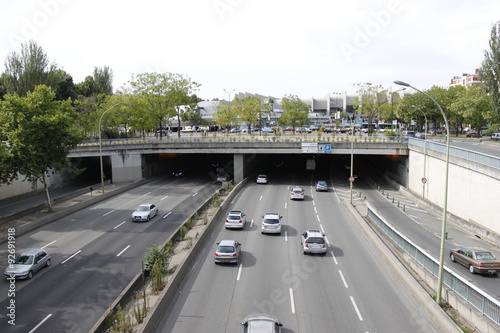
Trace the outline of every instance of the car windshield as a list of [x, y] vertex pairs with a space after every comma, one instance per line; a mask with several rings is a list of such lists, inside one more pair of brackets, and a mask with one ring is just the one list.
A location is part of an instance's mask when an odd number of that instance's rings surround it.
[[139, 206], [137, 210], [138, 211], [149, 211], [149, 206]]
[[476, 252], [476, 258], [479, 260], [495, 260], [496, 258], [489, 252]]
[[264, 175], [259, 175], [258, 178], [265, 178], [268, 176]]
[[279, 222], [279, 220], [277, 219], [273, 219], [267, 218], [266, 220], [265, 218], [263, 222], [266, 224], [278, 224]]
[[222, 253], [234, 253], [235, 251], [235, 250], [233, 246], [220, 246], [217, 251], [217, 252]]
[[318, 184], [320, 186], [326, 186], [326, 182], [322, 181], [319, 181]]
[[320, 237], [311, 237], [307, 239], [307, 242], [311, 243], [324, 244], [324, 239]]
[[33, 264], [33, 256], [25, 255], [20, 255], [16, 260], [15, 264], [25, 265], [29, 265]]
[[300, 190], [294, 190], [294, 193], [299, 194], [300, 194], [304, 191]]

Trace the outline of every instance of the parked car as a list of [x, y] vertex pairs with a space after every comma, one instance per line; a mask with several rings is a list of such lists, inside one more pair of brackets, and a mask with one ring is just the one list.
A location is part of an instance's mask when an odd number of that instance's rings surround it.
[[471, 247], [469, 248], [454, 249], [450, 250], [450, 258], [452, 262], [457, 262], [461, 264], [469, 269], [470, 273], [475, 274], [475, 273], [484, 274], [497, 274], [500, 270], [500, 261], [496, 259], [491, 252], [481, 248], [477, 247]]
[[261, 232], [262, 234], [267, 233], [274, 233], [281, 234], [281, 220], [282, 216], [276, 213], [266, 213], [263, 217], [261, 228]]
[[334, 128], [332, 127], [325, 127], [323, 130], [324, 133], [330, 133], [334, 132]]
[[413, 131], [403, 131], [402, 136], [403, 134], [404, 139], [405, 138], [415, 137], [415, 132]]
[[272, 129], [268, 127], [263, 127], [265, 128], [262, 128], [261, 132], [264, 133], [272, 133], [270, 134], [274, 133], [274, 129], [273, 131]]
[[426, 139], [426, 135], [425, 133], [417, 132], [419, 133], [415, 133], [415, 138], [421, 139], [424, 140]]
[[316, 182], [316, 191], [328, 191], [329, 189], [326, 181], [320, 180]]
[[216, 250], [214, 254], [214, 260], [215, 264], [222, 263], [233, 263], [237, 264], [240, 259], [241, 255], [241, 245], [238, 241], [234, 240], [222, 240], [216, 245], [218, 245]]
[[492, 140], [496, 141], [500, 141], [500, 133], [492, 133], [491, 138]]
[[303, 248], [303, 253], [306, 254], [318, 253], [321, 254], [326, 254], [327, 250], [327, 242], [325, 237], [323, 233], [318, 230], [306, 230], [301, 236], [301, 244]]
[[283, 128], [283, 132], [293, 132], [294, 130], [292, 126], [287, 126]]
[[471, 137], [476, 138], [480, 137], [480, 134], [477, 132], [470, 132], [466, 134], [466, 137]]
[[268, 184], [269, 180], [268, 181], [268, 176], [265, 174], [261, 174], [257, 176], [257, 181], [256, 179], [257, 184]]
[[228, 215], [225, 221], [225, 227], [226, 229], [233, 228], [238, 228], [243, 229], [246, 221], [246, 215], [240, 211], [231, 211]]
[[303, 189], [300, 187], [292, 187], [291, 191], [290, 192], [290, 199], [293, 200], [297, 199], [298, 200], [304, 200], [305, 195], [304, 194], [304, 189]]
[[9, 266], [5, 269], [4, 274], [7, 278], [24, 279], [31, 279], [36, 272], [42, 268], [50, 266], [51, 260], [51, 256], [48, 252], [43, 249], [36, 248], [32, 248], [22, 252], [18, 255], [13, 264], [9, 264]]
[[152, 204], [142, 204], [132, 213], [131, 217], [132, 221], [149, 221], [150, 219], [158, 214], [158, 209], [156, 205]]
[[310, 133], [312, 132], [310, 128], [305, 128], [301, 127], [303, 128], [296, 128], [296, 133]]
[[240, 325], [242, 328], [242, 333], [280, 333], [282, 325], [277, 317], [271, 315], [265, 314], [253, 314], [246, 317]]

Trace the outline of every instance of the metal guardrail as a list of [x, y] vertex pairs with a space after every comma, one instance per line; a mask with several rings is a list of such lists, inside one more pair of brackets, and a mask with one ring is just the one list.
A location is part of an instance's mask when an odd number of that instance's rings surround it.
[[[487, 293], [479, 288], [469, 283], [463, 278], [444, 266], [443, 282], [445, 285], [463, 298], [466, 302], [474, 307], [478, 310], [485, 316], [489, 318], [500, 326], [500, 302], [493, 298]], [[398, 231], [380, 215], [368, 206], [368, 211], [367, 216], [397, 245], [417, 262], [434, 276], [438, 279], [439, 265], [439, 261], [434, 258], [429, 254]]]
[[[450, 146], [450, 156], [454, 156], [493, 168], [500, 169], [500, 158], [498, 157], [462, 148], [454, 147]], [[421, 139], [409, 138], [408, 144], [423, 147], [446, 154], [446, 144], [439, 143], [435, 142], [426, 141]]]

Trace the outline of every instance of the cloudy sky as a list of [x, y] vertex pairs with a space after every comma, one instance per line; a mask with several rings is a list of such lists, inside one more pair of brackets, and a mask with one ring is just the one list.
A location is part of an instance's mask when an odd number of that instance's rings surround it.
[[278, 97], [293, 94], [304, 98], [342, 92], [355, 93], [355, 83], [368, 82], [397, 90], [394, 80], [403, 80], [421, 89], [427, 89], [434, 85], [446, 87], [453, 76], [472, 72], [480, 66], [488, 47], [492, 25], [500, 21], [500, 0], [349, 0], [141, 0], [0, 0], [0, 55], [3, 73], [5, 58], [30, 39], [35, 40], [55, 63], [73, 76], [74, 82], [80, 82], [97, 67], [109, 66], [113, 70], [115, 90], [130, 81], [133, 75], [148, 72], [171, 72], [186, 75], [202, 85], [197, 95], [205, 99], [222, 98], [227, 99], [232, 92], [249, 92]]

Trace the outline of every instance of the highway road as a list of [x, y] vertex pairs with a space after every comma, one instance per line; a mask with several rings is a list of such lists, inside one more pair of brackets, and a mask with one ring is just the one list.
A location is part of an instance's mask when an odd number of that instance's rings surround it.
[[[339, 200], [338, 193], [347, 189], [342, 167], [336, 164], [331, 180], [328, 175], [329, 166], [323, 170], [318, 170], [312, 175], [295, 168], [275, 169], [270, 175], [271, 183], [267, 185], [252, 184], [244, 189], [232, 203], [232, 208], [247, 213], [247, 224], [242, 231], [224, 229], [222, 221], [219, 229], [213, 235], [211, 241], [200, 255], [189, 277], [184, 283], [174, 303], [165, 315], [157, 332], [234, 332], [239, 330], [238, 324], [246, 315], [256, 312], [275, 314], [284, 324], [283, 332], [435, 332], [439, 331], [425, 315], [389, 269], [387, 265], [370, 244]], [[223, 239], [234, 239], [242, 243], [242, 259], [239, 265], [215, 265], [213, 259], [216, 242]], [[328, 255], [303, 255], [300, 245], [300, 234], [307, 229], [323, 230], [329, 241]], [[265, 212], [277, 212], [283, 216], [283, 231], [281, 235], [261, 235], [259, 227], [260, 219]], [[316, 193], [311, 186], [316, 179], [328, 179], [330, 184], [344, 184], [329, 193]], [[306, 191], [306, 198], [303, 202], [289, 200], [288, 187], [292, 185], [301, 185]]]
[[[4, 309], [0, 314], [0, 332], [88, 332], [108, 307], [141, 269], [141, 263], [150, 245], [163, 243], [189, 215], [214, 193], [219, 186], [212, 183], [212, 179], [206, 175], [200, 177], [180, 178], [171, 178], [167, 177], [155, 180], [103, 202], [77, 212], [33, 231], [16, 239], [15, 246], [19, 250], [35, 247], [45, 248], [52, 256], [52, 265], [39, 271], [31, 280], [18, 280], [15, 284], [15, 296], [9, 296], [10, 285], [5, 279], [0, 285], [0, 308]], [[148, 222], [140, 223], [131, 222], [130, 214], [140, 203], [154, 202], [159, 208], [159, 215]], [[6, 307], [13, 299], [15, 303], [15, 327], [9, 324], [6, 317]], [[7, 267], [7, 246], [2, 246], [0, 252], [0, 266]]]

